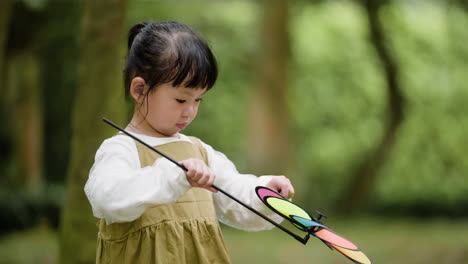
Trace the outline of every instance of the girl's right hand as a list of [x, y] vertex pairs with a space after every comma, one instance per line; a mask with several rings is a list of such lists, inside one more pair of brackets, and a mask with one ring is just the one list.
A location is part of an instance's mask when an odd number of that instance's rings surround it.
[[195, 159], [191, 158], [191, 159], [184, 160], [180, 162], [188, 171], [186, 173], [187, 179], [192, 187], [197, 187], [204, 188], [208, 190], [214, 192], [218, 192], [212, 186], [216, 177], [212, 170], [205, 164], [205, 162], [199, 159]]

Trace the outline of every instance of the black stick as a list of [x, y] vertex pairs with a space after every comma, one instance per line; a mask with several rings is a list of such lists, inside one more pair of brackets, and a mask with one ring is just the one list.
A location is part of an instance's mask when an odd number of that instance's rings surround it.
[[[265, 215], [248, 205], [242, 202], [233, 196], [218, 187], [213, 184], [212, 187], [218, 191], [222, 193], [251, 211], [264, 219], [279, 228], [293, 237], [297, 240], [304, 244], [306, 244], [309, 237], [309, 233], [303, 238], [295, 234], [289, 230], [274, 221]], [[103, 116], [102, 120], [113, 127], [147, 147], [173, 163], [179, 167], [186, 172], [188, 171], [186, 167], [176, 161], [160, 151], [149, 145], [140, 139], [129, 133], [108, 119]]]

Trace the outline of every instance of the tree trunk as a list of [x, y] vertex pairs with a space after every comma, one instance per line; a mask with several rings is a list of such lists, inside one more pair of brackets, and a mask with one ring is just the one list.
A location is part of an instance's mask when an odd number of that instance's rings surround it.
[[44, 168], [44, 178], [50, 184], [65, 182], [70, 154], [71, 123], [72, 107], [78, 84], [78, 66], [79, 50], [78, 46], [80, 22], [82, 15], [82, 5], [81, 0], [48, 0], [41, 13], [44, 22], [38, 37], [38, 55], [41, 62], [40, 69], [54, 69], [52, 70], [43, 70], [41, 76], [44, 110], [44, 155], [45, 159]]
[[369, 199], [374, 189], [378, 171], [384, 163], [392, 149], [396, 140], [396, 135], [398, 130], [404, 119], [404, 105], [405, 101], [401, 91], [401, 85], [399, 82], [399, 69], [395, 60], [386, 44], [382, 22], [379, 17], [379, 13], [381, 5], [378, 1], [368, 0], [363, 0], [367, 15], [371, 41], [374, 46], [383, 67], [387, 84], [388, 118], [385, 132], [380, 142], [364, 162], [360, 164], [351, 177], [351, 181], [344, 194], [340, 202], [338, 207], [343, 214], [350, 214], [356, 212], [356, 210], [364, 205]]
[[12, 110], [11, 112], [13, 124], [12, 128], [14, 132], [16, 149], [21, 169], [21, 177], [17, 179], [18, 186], [23, 186], [28, 190], [40, 194], [44, 185], [42, 174], [43, 169], [42, 154], [42, 127], [43, 121], [41, 96], [39, 81], [39, 66], [38, 61], [31, 48], [24, 50], [19, 54], [9, 59], [7, 75], [8, 98], [8, 104]]
[[17, 115], [14, 119], [17, 125], [16, 132], [18, 142], [20, 159], [23, 163], [24, 184], [27, 189], [41, 192], [44, 185], [42, 174], [43, 169], [42, 154], [42, 130], [43, 121], [41, 96], [39, 81], [39, 66], [37, 58], [33, 55], [32, 50], [28, 49], [11, 61], [11, 65], [12, 73], [10, 74], [13, 84], [10, 88], [15, 89], [17, 94], [13, 114]]
[[100, 121], [103, 115], [113, 119], [118, 123], [123, 121], [125, 113], [125, 101], [123, 97], [123, 87], [121, 73], [122, 67], [123, 47], [125, 47], [124, 30], [127, 0], [87, 0], [84, 4], [80, 49], [81, 53], [79, 65], [80, 73], [79, 86], [74, 102], [72, 126], [71, 155], [67, 184], [67, 195], [62, 215], [61, 236], [60, 263], [94, 263], [95, 259], [97, 230], [96, 224], [98, 220], [93, 217], [91, 208], [83, 190], [90, 169], [94, 161], [94, 155], [101, 142], [116, 132]]
[[263, 0], [263, 23], [261, 45], [258, 58], [259, 63], [257, 84], [251, 104], [249, 126], [249, 159], [255, 172], [264, 173], [276, 174], [283, 173], [291, 166], [291, 147], [289, 143], [290, 139], [290, 116], [288, 102], [288, 88], [290, 84], [288, 78], [288, 64], [290, 55], [289, 51], [288, 16], [289, 9], [287, 0], [275, 0], [269, 1]]
[[1, 87], [5, 87], [5, 78], [4, 78], [6, 70], [5, 69], [5, 64], [6, 66], [5, 60], [6, 40], [7, 40], [10, 17], [12, 6], [12, 1], [10, 0], [4, 0], [0, 1], [0, 85]]

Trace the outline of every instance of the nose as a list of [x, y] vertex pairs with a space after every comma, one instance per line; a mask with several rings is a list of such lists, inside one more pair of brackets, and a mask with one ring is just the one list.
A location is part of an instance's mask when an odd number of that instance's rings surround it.
[[191, 105], [186, 105], [188, 106], [184, 108], [182, 114], [183, 117], [193, 117], [196, 113], [197, 110], [195, 105], [189, 104]]

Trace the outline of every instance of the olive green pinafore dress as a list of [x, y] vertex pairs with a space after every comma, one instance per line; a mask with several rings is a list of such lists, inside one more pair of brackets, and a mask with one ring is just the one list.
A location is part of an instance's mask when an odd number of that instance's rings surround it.
[[[148, 208], [141, 217], [131, 222], [121, 223], [115, 223], [108, 225], [101, 219], [99, 227], [96, 262], [100, 264], [137, 263], [169, 263], [173, 264], [182, 263], [210, 263], [230, 263], [227, 250], [214, 209], [212, 193], [205, 189], [199, 188], [192, 188], [186, 193], [180, 197], [178, 201], [172, 204], [158, 205]], [[183, 141], [173, 142], [157, 146], [157, 149], [178, 161], [190, 158], [198, 158], [207, 161], [206, 153], [198, 139], [189, 137], [195, 144]], [[150, 166], [161, 156], [136, 142], [141, 164], [141, 167]]]

